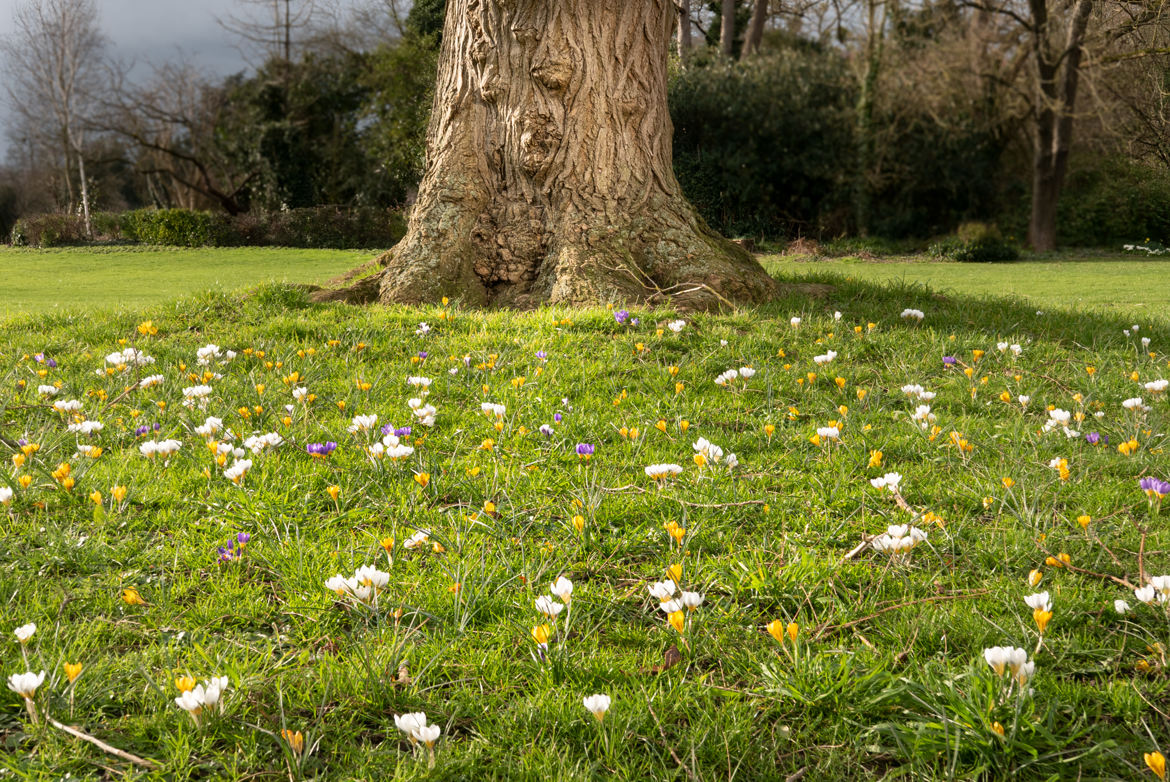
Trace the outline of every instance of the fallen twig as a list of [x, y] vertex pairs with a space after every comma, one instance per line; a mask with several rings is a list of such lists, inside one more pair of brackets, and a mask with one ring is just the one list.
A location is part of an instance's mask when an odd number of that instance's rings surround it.
[[85, 733], [75, 728], [66, 725], [52, 718], [47, 718], [48, 723], [54, 727], [74, 737], [90, 743], [105, 752], [144, 768], [151, 769], [159, 768], [158, 764], [112, 746], [91, 735]]

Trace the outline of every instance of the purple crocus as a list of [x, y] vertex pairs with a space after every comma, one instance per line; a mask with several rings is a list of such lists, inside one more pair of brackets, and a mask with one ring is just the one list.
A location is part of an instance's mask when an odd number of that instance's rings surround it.
[[594, 445], [587, 443], [580, 443], [576, 445], [576, 452], [579, 457], [588, 460], [594, 453], [595, 449]]
[[553, 419], [554, 417], [554, 422], [559, 423], [563, 420], [563, 418], [562, 414], [558, 412], [554, 414]]
[[241, 532], [234, 538], [229, 540], [226, 547], [221, 546], [217, 550], [220, 563], [230, 563], [241, 559], [244, 546], [250, 541], [250, 534]]
[[311, 443], [306, 446], [307, 452], [312, 456], [318, 458], [326, 458], [338, 447], [336, 442], [329, 441], [324, 443]]
[[407, 427], [396, 428], [394, 431], [395, 436], [402, 438], [403, 437], [409, 437], [412, 433], [412, 427], [406, 426]]
[[535, 353], [535, 357], [544, 362], [547, 358], [547, 352], [543, 350], [540, 350]]
[[1093, 445], [1097, 445], [1100, 441], [1101, 437], [1098, 432], [1090, 432], [1085, 435], [1085, 439], [1088, 444]]
[[554, 433], [554, 428], [547, 424], [542, 424], [539, 429], [540, 433], [547, 437], [551, 437]]
[[428, 353], [425, 351], [419, 351], [418, 353], [418, 357], [422, 360], [424, 360], [428, 357]]
[[619, 325], [624, 325], [630, 314], [628, 310], [622, 309], [614, 313], [614, 317], [616, 321]]
[[1161, 480], [1152, 476], [1148, 476], [1139, 480], [1139, 486], [1147, 495], [1150, 499], [1159, 501], [1164, 497], [1170, 494], [1170, 482]]
[[953, 356], [943, 356], [942, 361], [945, 366], [953, 366], [957, 364], [957, 359]]

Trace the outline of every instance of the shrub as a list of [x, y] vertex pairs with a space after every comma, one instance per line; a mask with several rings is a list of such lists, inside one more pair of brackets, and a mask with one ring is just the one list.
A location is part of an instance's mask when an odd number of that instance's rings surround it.
[[670, 86], [670, 108], [674, 126], [674, 169], [685, 193], [707, 221], [722, 232], [733, 235], [780, 236], [788, 234], [817, 235], [844, 229], [832, 216], [848, 203], [852, 136], [852, 107], [855, 100], [852, 78], [841, 57], [809, 46], [805, 52], [795, 48], [734, 63], [720, 60], [689, 68], [675, 76]]
[[405, 221], [401, 213], [395, 210], [371, 207], [346, 207], [324, 206], [267, 213], [247, 214], [235, 217], [227, 224], [222, 243], [238, 245], [341, 249], [356, 248], [389, 248], [405, 234]]
[[14, 246], [47, 247], [81, 244], [89, 241], [83, 219], [79, 216], [63, 214], [44, 214], [20, 218], [15, 223], [10, 240]]
[[982, 223], [966, 223], [961, 225], [956, 234], [933, 244], [928, 249], [928, 254], [936, 259], [978, 263], [1015, 261], [1019, 259], [1019, 251], [1015, 244], [1004, 239], [996, 227]]
[[140, 210], [124, 213], [120, 219], [121, 237], [127, 241], [158, 245], [187, 246], [272, 246], [339, 249], [358, 248], [389, 248], [405, 234], [405, 220], [399, 212], [384, 208], [323, 206], [264, 213], [247, 213], [233, 217], [182, 209]]
[[122, 236], [128, 240], [154, 245], [194, 247], [218, 244], [226, 218], [218, 217], [208, 212], [180, 209], [165, 209], [161, 210], [145, 209], [123, 213], [121, 223]]

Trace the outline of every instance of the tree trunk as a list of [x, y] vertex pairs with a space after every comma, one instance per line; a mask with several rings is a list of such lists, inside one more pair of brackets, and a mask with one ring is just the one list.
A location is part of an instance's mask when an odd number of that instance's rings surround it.
[[[404, 239], [380, 260], [386, 267], [377, 282], [382, 302], [425, 303], [447, 295], [470, 304], [526, 307], [545, 302], [575, 304], [669, 300], [682, 307], [701, 308], [766, 300], [778, 286], [748, 253], [709, 230], [683, 196], [672, 169], [672, 129], [666, 101], [668, 47], [678, 18], [674, 0], [450, 0], [442, 41], [436, 94], [429, 131], [426, 169]], [[362, 291], [321, 297], [359, 299], [374, 290], [369, 282]]]
[[678, 24], [677, 47], [680, 60], [684, 65], [688, 63], [692, 50], [692, 24], [689, 0], [682, 0], [678, 6]]
[[741, 59], [745, 59], [759, 50], [762, 40], [764, 29], [768, 14], [769, 6], [769, 0], [756, 0], [743, 46], [741, 52]]
[[1057, 207], [1060, 191], [1060, 184], [1056, 169], [1055, 158], [1052, 154], [1046, 155], [1038, 151], [1034, 157], [1031, 212], [1028, 234], [1028, 243], [1036, 252], [1046, 252], [1054, 250], [1056, 246], [1056, 229]]
[[1071, 146], [1079, 81], [1079, 69], [1083, 53], [1083, 44], [1092, 7], [1092, 0], [1077, 0], [1070, 19], [1063, 48], [1059, 49], [1050, 41], [1049, 16], [1046, 0], [1030, 0], [1029, 6], [1033, 17], [1032, 47], [1035, 59], [1037, 93], [1035, 113], [1032, 205], [1027, 240], [1035, 251], [1044, 252], [1056, 250], [1057, 232], [1057, 206], [1064, 183]]
[[722, 0], [722, 6], [720, 40], [721, 53], [727, 57], [733, 57], [734, 47], [736, 12], [736, 0]]
[[81, 202], [85, 232], [87, 237], [92, 239], [93, 235], [87, 179], [86, 174], [84, 160], [84, 154], [82, 149], [78, 148], [77, 152], [81, 198]]

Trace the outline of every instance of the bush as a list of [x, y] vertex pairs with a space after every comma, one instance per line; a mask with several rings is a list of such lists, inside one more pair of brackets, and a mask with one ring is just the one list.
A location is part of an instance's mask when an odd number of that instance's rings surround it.
[[1170, 173], [1123, 160], [1108, 160], [1101, 164], [1092, 164], [1072, 169], [1058, 207], [1057, 238], [1062, 245], [1084, 247], [1110, 246], [1127, 242], [1146, 240], [1170, 241]]
[[814, 47], [795, 48], [734, 63], [721, 60], [688, 68], [674, 77], [670, 86], [670, 107], [674, 126], [674, 169], [686, 195], [712, 227], [731, 235], [776, 236], [841, 232], [846, 227], [837, 216], [848, 207], [853, 144], [852, 115], [855, 99], [853, 81], [842, 58]]
[[121, 223], [122, 236], [130, 241], [153, 245], [194, 247], [219, 244], [226, 219], [207, 212], [182, 209], [168, 209], [160, 210], [144, 209], [123, 213]]
[[84, 220], [79, 216], [60, 214], [44, 214], [21, 218], [15, 223], [10, 240], [14, 246], [49, 247], [83, 244], [89, 241], [85, 228]]
[[406, 222], [401, 213], [395, 210], [372, 207], [359, 207], [349, 208], [324, 206], [320, 207], [243, 215], [232, 218], [225, 228], [221, 243], [236, 245], [342, 249], [357, 248], [389, 248], [405, 235]]
[[125, 213], [120, 218], [121, 237], [127, 241], [158, 245], [183, 246], [273, 246], [340, 249], [359, 248], [389, 248], [405, 234], [405, 218], [395, 210], [372, 207], [349, 208], [324, 206], [267, 213], [247, 213], [233, 217], [189, 210], [138, 210]]
[[1015, 261], [1019, 259], [1019, 250], [1014, 244], [1004, 239], [996, 227], [981, 223], [967, 223], [961, 225], [956, 235], [944, 239], [931, 245], [928, 249], [928, 255], [941, 260], [982, 263]]

